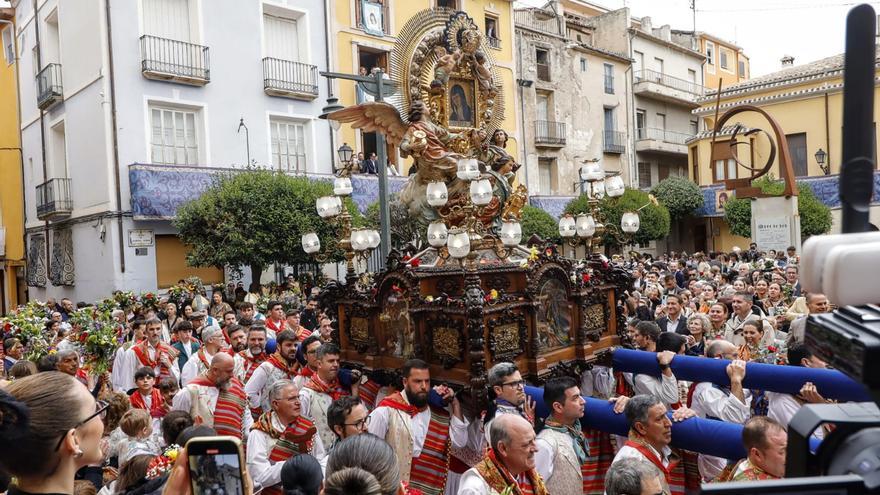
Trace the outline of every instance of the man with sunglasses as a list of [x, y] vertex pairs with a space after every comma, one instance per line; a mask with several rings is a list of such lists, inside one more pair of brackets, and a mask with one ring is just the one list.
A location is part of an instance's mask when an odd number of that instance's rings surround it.
[[310, 454], [320, 461], [325, 457], [325, 449], [313, 423], [302, 415], [298, 390], [289, 379], [280, 379], [273, 382], [269, 388], [267, 398], [272, 408], [261, 415], [254, 425], [248, 438], [247, 451], [247, 466], [255, 485], [255, 490], [262, 488], [262, 494], [269, 495], [281, 494], [281, 471], [285, 461], [298, 454]]

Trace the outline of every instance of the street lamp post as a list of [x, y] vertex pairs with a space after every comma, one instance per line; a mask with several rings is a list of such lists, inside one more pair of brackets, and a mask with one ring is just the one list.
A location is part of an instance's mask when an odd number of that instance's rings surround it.
[[827, 153], [820, 147], [814, 156], [818, 165], [825, 175], [830, 175], [830, 163], [826, 164]]
[[[381, 241], [379, 247], [383, 262], [387, 257], [391, 246], [390, 229], [390, 210], [388, 200], [388, 179], [386, 142], [383, 133], [376, 132], [377, 153], [379, 164], [379, 176], [378, 180], [379, 190], [379, 214], [380, 226], [379, 233]], [[384, 72], [380, 68], [368, 76], [364, 76], [333, 72], [320, 72], [321, 75], [330, 79], [343, 79], [367, 84], [367, 91], [372, 93], [375, 85], [375, 97], [377, 102], [382, 102], [384, 97], [391, 96], [396, 91], [393, 85], [388, 81], [384, 80]], [[329, 100], [320, 118], [326, 119], [328, 114], [333, 112], [327, 110], [338, 110], [342, 108], [334, 101], [333, 106]]]

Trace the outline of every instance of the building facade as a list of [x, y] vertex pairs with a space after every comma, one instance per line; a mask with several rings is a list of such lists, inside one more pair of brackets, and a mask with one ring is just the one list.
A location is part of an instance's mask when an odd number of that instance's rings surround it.
[[22, 170], [16, 76], [18, 53], [15, 41], [14, 11], [10, 8], [0, 8], [0, 40], [2, 40], [2, 55], [0, 55], [0, 178], [0, 260], [0, 313], [5, 313], [25, 299], [26, 281], [25, 283], [24, 222], [22, 188]]
[[630, 60], [626, 55], [601, 49], [591, 44], [594, 27], [576, 4], [556, 5], [543, 9], [529, 8], [515, 10], [518, 67], [517, 71], [520, 111], [526, 118], [523, 126], [525, 179], [532, 196], [565, 196], [580, 193], [579, 169], [586, 161], [600, 161], [606, 170], [619, 172], [628, 184], [631, 180], [630, 166], [632, 149], [627, 138], [629, 86], [626, 76], [630, 69]]
[[672, 30], [672, 40], [681, 45], [701, 53], [707, 58], [703, 68], [703, 84], [709, 91], [717, 90], [719, 83], [724, 87], [740, 83], [750, 78], [750, 60], [741, 47], [735, 44], [708, 33], [700, 31], [695, 32], [691, 31]]
[[[832, 208], [833, 231], [839, 231], [840, 207], [838, 179], [842, 154], [843, 54], [802, 65], [791, 67], [721, 89], [719, 115], [738, 105], [747, 104], [756, 106], [767, 112], [781, 127], [785, 135], [797, 181], [810, 187], [823, 202]], [[723, 196], [732, 194], [724, 188], [724, 179], [749, 177], [751, 172], [736, 165], [731, 145], [734, 125], [727, 125], [717, 135], [713, 146], [712, 138], [718, 93], [710, 92], [699, 100], [701, 105], [693, 114], [703, 121], [705, 130], [689, 141], [689, 175], [704, 191], [705, 205], [693, 225], [695, 245], [687, 249], [729, 251], [735, 246], [745, 248], [751, 240], [732, 235], [723, 217]], [[737, 135], [736, 155], [739, 160], [752, 167], [763, 167], [770, 153], [768, 137], [761, 133], [743, 138], [743, 132], [752, 129], [763, 129], [772, 133], [766, 120], [755, 112], [737, 114], [734, 120], [744, 126]], [[782, 177], [778, 151], [769, 172], [777, 178]], [[875, 226], [880, 219], [880, 209], [876, 205], [871, 207], [871, 219]], [[875, 85], [875, 100], [880, 95]], [[876, 158], [876, 124], [874, 134]], [[880, 198], [875, 191], [874, 200]]]
[[[367, 74], [380, 67], [387, 74], [391, 69], [390, 60], [396, 37], [407, 21], [420, 11], [431, 8], [466, 12], [483, 31], [491, 50], [490, 54], [502, 79], [501, 90], [505, 108], [504, 120], [501, 127], [507, 131], [510, 138], [506, 149], [517, 159], [519, 154], [521, 133], [515, 102], [518, 97], [515, 91], [514, 30], [511, 0], [332, 0], [329, 29], [331, 34], [331, 50], [334, 54], [331, 63], [332, 71], [349, 74], [358, 74], [362, 67]], [[346, 125], [338, 131], [337, 143], [347, 143], [357, 152], [364, 152], [366, 157], [376, 150], [376, 134], [353, 129]], [[353, 82], [340, 80], [333, 84], [341, 105], [347, 106], [366, 101]], [[411, 161], [401, 158], [397, 149], [388, 144], [386, 154], [396, 173], [407, 175]]]
[[[188, 268], [183, 260], [188, 248], [180, 243], [170, 222], [174, 210], [166, 207], [196, 195], [209, 181], [214, 168], [231, 168], [249, 163], [296, 173], [331, 173], [333, 148], [328, 123], [317, 119], [328, 93], [317, 72], [327, 68], [325, 4], [308, 0], [273, 0], [257, 1], [143, 0], [102, 2], [42, 0], [35, 2], [13, 1], [20, 58], [21, 129], [28, 252], [29, 298], [76, 296], [79, 301], [106, 297], [113, 289], [148, 290], [170, 286], [187, 275], [197, 275], [209, 283], [223, 280], [222, 270]], [[254, 36], [239, 36], [234, 33], [260, 33]]]

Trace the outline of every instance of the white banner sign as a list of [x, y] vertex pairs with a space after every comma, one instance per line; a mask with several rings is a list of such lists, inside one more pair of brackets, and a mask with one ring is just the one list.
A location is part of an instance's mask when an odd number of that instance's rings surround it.
[[784, 250], [792, 244], [792, 230], [790, 217], [776, 217], [772, 218], [760, 219], [755, 222], [755, 228], [753, 234], [753, 238], [757, 244], [759, 250], [764, 251], [772, 249], [777, 251]]

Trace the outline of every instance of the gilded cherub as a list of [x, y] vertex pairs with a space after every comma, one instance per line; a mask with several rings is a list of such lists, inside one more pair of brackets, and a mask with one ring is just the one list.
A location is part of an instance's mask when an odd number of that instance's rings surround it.
[[462, 55], [461, 51], [457, 49], [451, 53], [447, 52], [446, 47], [439, 45], [434, 48], [435, 55], [438, 57], [437, 64], [434, 71], [435, 79], [444, 85], [448, 82], [450, 76], [462, 59]]

